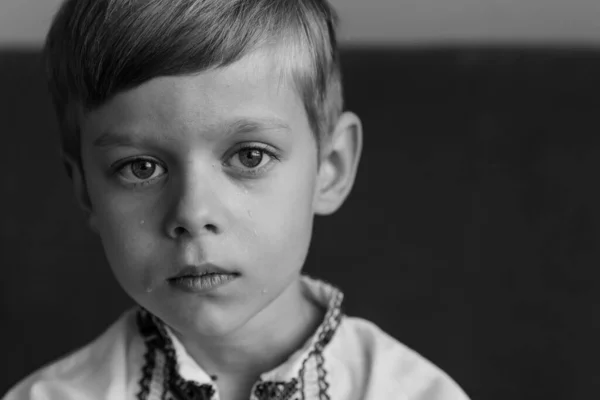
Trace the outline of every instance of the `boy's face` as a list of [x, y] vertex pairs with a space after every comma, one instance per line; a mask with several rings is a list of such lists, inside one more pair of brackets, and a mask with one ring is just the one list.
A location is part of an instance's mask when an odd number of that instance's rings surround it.
[[[262, 310], [296, 282], [307, 253], [311, 236], [318, 173], [316, 144], [301, 100], [294, 89], [281, 80], [267, 52], [256, 52], [227, 67], [184, 77], [161, 77], [118, 95], [104, 106], [82, 117], [81, 130], [83, 167], [90, 203], [90, 222], [100, 236], [109, 262], [120, 284], [131, 297], [179, 331], [195, 331], [210, 335], [220, 335], [236, 329]], [[171, 285], [168, 280], [187, 266], [196, 266], [209, 262], [239, 274], [234, 280], [209, 292], [192, 293]]]

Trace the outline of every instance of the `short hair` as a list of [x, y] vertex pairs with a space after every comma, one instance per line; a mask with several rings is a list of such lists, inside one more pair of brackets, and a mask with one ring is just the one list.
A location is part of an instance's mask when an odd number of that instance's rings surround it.
[[81, 111], [88, 112], [100, 106], [120, 92], [130, 89], [158, 76], [182, 76], [229, 65], [262, 46], [275, 45], [281, 61], [281, 77], [291, 79], [303, 102], [310, 126], [319, 146], [327, 133], [332, 131], [343, 108], [341, 79], [335, 29], [338, 21], [335, 11], [326, 0], [65, 0], [55, 16], [45, 42], [44, 57], [49, 89], [58, 119], [63, 153], [81, 163], [78, 116]]

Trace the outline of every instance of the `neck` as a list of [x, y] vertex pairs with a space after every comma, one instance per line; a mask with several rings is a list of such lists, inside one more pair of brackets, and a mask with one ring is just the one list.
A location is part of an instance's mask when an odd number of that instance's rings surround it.
[[236, 332], [226, 337], [194, 339], [180, 338], [187, 351], [206, 372], [217, 377], [219, 382], [228, 381], [242, 382], [250, 387], [262, 373], [272, 370], [283, 363], [313, 335], [323, 318], [323, 310], [303, 295], [299, 278], [275, 300]]

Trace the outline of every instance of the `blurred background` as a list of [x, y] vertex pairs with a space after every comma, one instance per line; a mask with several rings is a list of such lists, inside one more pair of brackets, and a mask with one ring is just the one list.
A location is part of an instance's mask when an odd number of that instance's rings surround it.
[[[595, 397], [600, 389], [600, 319], [598, 315], [600, 278], [598, 176], [599, 168], [600, 2], [593, 0], [332, 0], [341, 17], [342, 62], [347, 106], [364, 119], [365, 147], [355, 188], [344, 207], [334, 216], [318, 219], [305, 271], [339, 285], [346, 294], [345, 313], [367, 318], [444, 369], [475, 399], [582, 399]], [[58, 155], [58, 133], [40, 65], [39, 50], [59, 0], [1, 0], [0, 5], [0, 124], [2, 135], [0, 218], [0, 341], [5, 344], [0, 369], [0, 395], [30, 372], [92, 340], [132, 304], [112, 278], [98, 240], [88, 230], [76, 204]]]

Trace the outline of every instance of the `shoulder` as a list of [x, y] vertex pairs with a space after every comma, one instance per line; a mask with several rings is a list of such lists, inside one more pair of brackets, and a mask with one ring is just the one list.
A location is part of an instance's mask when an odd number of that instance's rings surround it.
[[130, 374], [129, 367], [132, 351], [138, 345], [143, 344], [137, 334], [135, 326], [135, 313], [133, 308], [126, 312], [103, 333], [87, 345], [31, 374], [16, 385], [6, 394], [3, 400], [59, 400], [107, 398], [107, 394], [119, 388], [126, 390], [128, 385], [127, 378]]
[[364, 319], [355, 317], [344, 317], [331, 344], [333, 356], [354, 379], [353, 385], [361, 385], [358, 389], [363, 395], [363, 399], [389, 398], [409, 400], [468, 400], [467, 396], [457, 383], [443, 371], [418, 353], [389, 335], [373, 323]]

